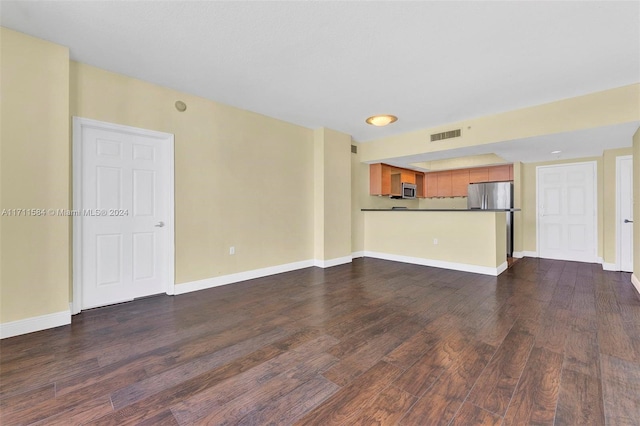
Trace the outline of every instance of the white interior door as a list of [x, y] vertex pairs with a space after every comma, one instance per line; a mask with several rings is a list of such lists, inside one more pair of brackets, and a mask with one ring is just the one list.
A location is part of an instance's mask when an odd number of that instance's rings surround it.
[[81, 158], [79, 192], [81, 201], [79, 221], [79, 242], [81, 247], [80, 284], [77, 295], [74, 288], [74, 302], [79, 295], [81, 303], [80, 309], [84, 309], [126, 301], [139, 297], [165, 292], [172, 293], [173, 285], [173, 209], [172, 136], [125, 127], [83, 120], [84, 125], [78, 125]]
[[617, 254], [617, 260], [620, 271], [633, 272], [633, 164], [632, 156], [622, 156], [616, 158], [617, 182], [617, 237], [618, 241]]
[[548, 166], [541, 166], [537, 168], [538, 226], [538, 255], [544, 258], [591, 262], [597, 262], [596, 166], [595, 162]]

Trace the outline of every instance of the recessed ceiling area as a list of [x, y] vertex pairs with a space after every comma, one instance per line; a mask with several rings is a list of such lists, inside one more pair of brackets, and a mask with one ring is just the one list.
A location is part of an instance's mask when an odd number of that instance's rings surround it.
[[[0, 21], [3, 26], [69, 47], [73, 60], [311, 128], [326, 127], [350, 134], [360, 142], [568, 98], [635, 83], [640, 80], [640, 2], [437, 2], [433, 1], [341, 2], [306, 1], [292, 2], [211, 2], [179, 1], [157, 2], [110, 1], [1, 1]], [[364, 118], [388, 110], [402, 119], [390, 126], [376, 127], [365, 124]]]
[[[483, 161], [487, 165], [487, 159], [491, 154], [495, 163], [505, 162], [509, 163], [516, 162], [531, 163], [558, 160], [602, 156], [604, 150], [631, 147], [633, 134], [640, 128], [640, 122], [630, 122], [624, 124], [548, 135], [467, 147], [382, 160], [382, 162], [396, 166], [409, 168], [424, 171], [429, 171], [429, 163], [436, 163], [437, 169], [459, 168], [464, 166], [456, 166], [457, 162], [451, 162], [451, 167], [447, 167], [445, 160], [479, 156], [484, 156]], [[559, 150], [561, 153], [552, 153]]]

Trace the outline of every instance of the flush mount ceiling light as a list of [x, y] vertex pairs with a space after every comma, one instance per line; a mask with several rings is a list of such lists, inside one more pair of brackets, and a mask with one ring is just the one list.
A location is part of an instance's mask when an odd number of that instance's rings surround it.
[[376, 126], [385, 126], [394, 122], [398, 119], [396, 116], [392, 115], [376, 115], [368, 118], [366, 120], [367, 123]]
[[562, 152], [563, 151], [557, 150], [553, 151], [552, 150], [551, 154], [558, 154]]

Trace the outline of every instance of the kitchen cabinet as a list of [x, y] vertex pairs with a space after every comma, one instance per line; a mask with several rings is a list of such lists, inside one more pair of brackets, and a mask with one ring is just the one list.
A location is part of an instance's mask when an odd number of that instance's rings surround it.
[[456, 197], [467, 196], [467, 189], [470, 182], [470, 169], [463, 169], [461, 170], [453, 170], [451, 173], [451, 196]]
[[438, 176], [437, 178], [438, 173], [425, 173], [425, 197], [429, 198], [438, 197]]
[[477, 168], [469, 169], [470, 176], [469, 183], [475, 183], [488, 182], [489, 178], [488, 167], [480, 167], [482, 168]]
[[510, 181], [510, 171], [511, 165], [502, 165], [500, 166], [488, 167], [488, 182]]
[[425, 197], [429, 198], [438, 197], [466, 197], [469, 183], [497, 182], [502, 181], [509, 181], [513, 180], [513, 165], [501, 165], [499, 166], [493, 166], [425, 173]]
[[420, 198], [424, 198], [426, 196], [425, 193], [426, 184], [425, 175], [424, 173], [415, 173], [416, 185], [416, 197]]
[[396, 167], [382, 163], [370, 164], [370, 195], [401, 196], [402, 183], [416, 184], [416, 196], [420, 198], [449, 197], [462, 197], [467, 196], [467, 188], [469, 183], [475, 183], [509, 181], [513, 180], [513, 165], [502, 165], [424, 173], [413, 170]]
[[437, 197], [450, 197], [452, 193], [452, 178], [451, 180], [452, 172], [450, 171], [443, 171], [437, 173]]
[[411, 170], [401, 169], [399, 169], [401, 173], [401, 182], [404, 183], [416, 184], [416, 176], [415, 171]]
[[390, 196], [388, 195], [400, 196], [402, 191], [402, 183], [407, 183], [416, 184], [417, 188], [416, 192], [418, 197], [424, 197], [424, 173], [413, 170], [396, 167], [382, 163], [370, 164], [370, 195], [377, 195]]

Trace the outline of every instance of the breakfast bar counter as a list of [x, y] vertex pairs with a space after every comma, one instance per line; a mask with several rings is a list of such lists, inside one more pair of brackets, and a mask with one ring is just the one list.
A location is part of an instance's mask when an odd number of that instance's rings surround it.
[[519, 210], [521, 209], [490, 210], [437, 209], [362, 209], [364, 220], [364, 256], [450, 269], [459, 270], [496, 276], [507, 269], [506, 248], [506, 212]]

